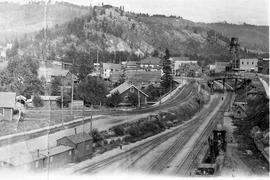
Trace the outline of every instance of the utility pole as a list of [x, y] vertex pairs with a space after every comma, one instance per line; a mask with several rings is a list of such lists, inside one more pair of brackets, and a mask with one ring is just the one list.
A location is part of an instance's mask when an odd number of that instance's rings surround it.
[[138, 89], [138, 106], [140, 109], [140, 93]]
[[61, 116], [62, 128], [63, 126], [63, 86], [61, 86]]
[[71, 114], [73, 114], [73, 103], [74, 89], [74, 83], [73, 74], [71, 74], [72, 80], [72, 86], [71, 99]]

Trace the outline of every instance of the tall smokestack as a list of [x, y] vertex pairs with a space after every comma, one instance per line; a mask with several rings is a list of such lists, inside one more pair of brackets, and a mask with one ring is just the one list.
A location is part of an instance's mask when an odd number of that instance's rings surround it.
[[77, 130], [78, 129], [74, 128], [75, 134], [77, 134]]

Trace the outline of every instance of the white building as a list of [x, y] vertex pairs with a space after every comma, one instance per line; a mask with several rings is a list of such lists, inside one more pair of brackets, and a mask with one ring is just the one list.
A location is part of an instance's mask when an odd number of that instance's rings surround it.
[[239, 64], [239, 66], [240, 70], [248, 71], [250, 71], [248, 72], [253, 71], [257, 72], [258, 70], [258, 59], [254, 58], [252, 59], [240, 59]]
[[111, 73], [115, 71], [120, 71], [121, 69], [121, 64], [105, 63], [103, 63], [102, 66], [102, 75], [103, 79], [109, 79], [111, 77]]

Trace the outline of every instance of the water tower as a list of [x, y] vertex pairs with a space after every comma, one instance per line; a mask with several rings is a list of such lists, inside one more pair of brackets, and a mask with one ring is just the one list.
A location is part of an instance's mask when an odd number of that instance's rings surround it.
[[231, 38], [230, 47], [230, 52], [232, 59], [232, 66], [234, 70], [240, 69], [239, 68], [239, 56], [238, 58], [239, 54], [240, 46], [239, 42], [239, 38], [235, 37], [233, 37]]

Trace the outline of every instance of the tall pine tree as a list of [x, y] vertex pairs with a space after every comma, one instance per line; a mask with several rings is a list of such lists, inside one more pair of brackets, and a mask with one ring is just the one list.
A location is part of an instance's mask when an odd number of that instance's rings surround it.
[[173, 79], [172, 75], [172, 71], [170, 58], [170, 54], [168, 49], [166, 49], [165, 54], [163, 61], [163, 76], [161, 78], [161, 83], [162, 93], [166, 93], [171, 90], [169, 89], [172, 88]]

